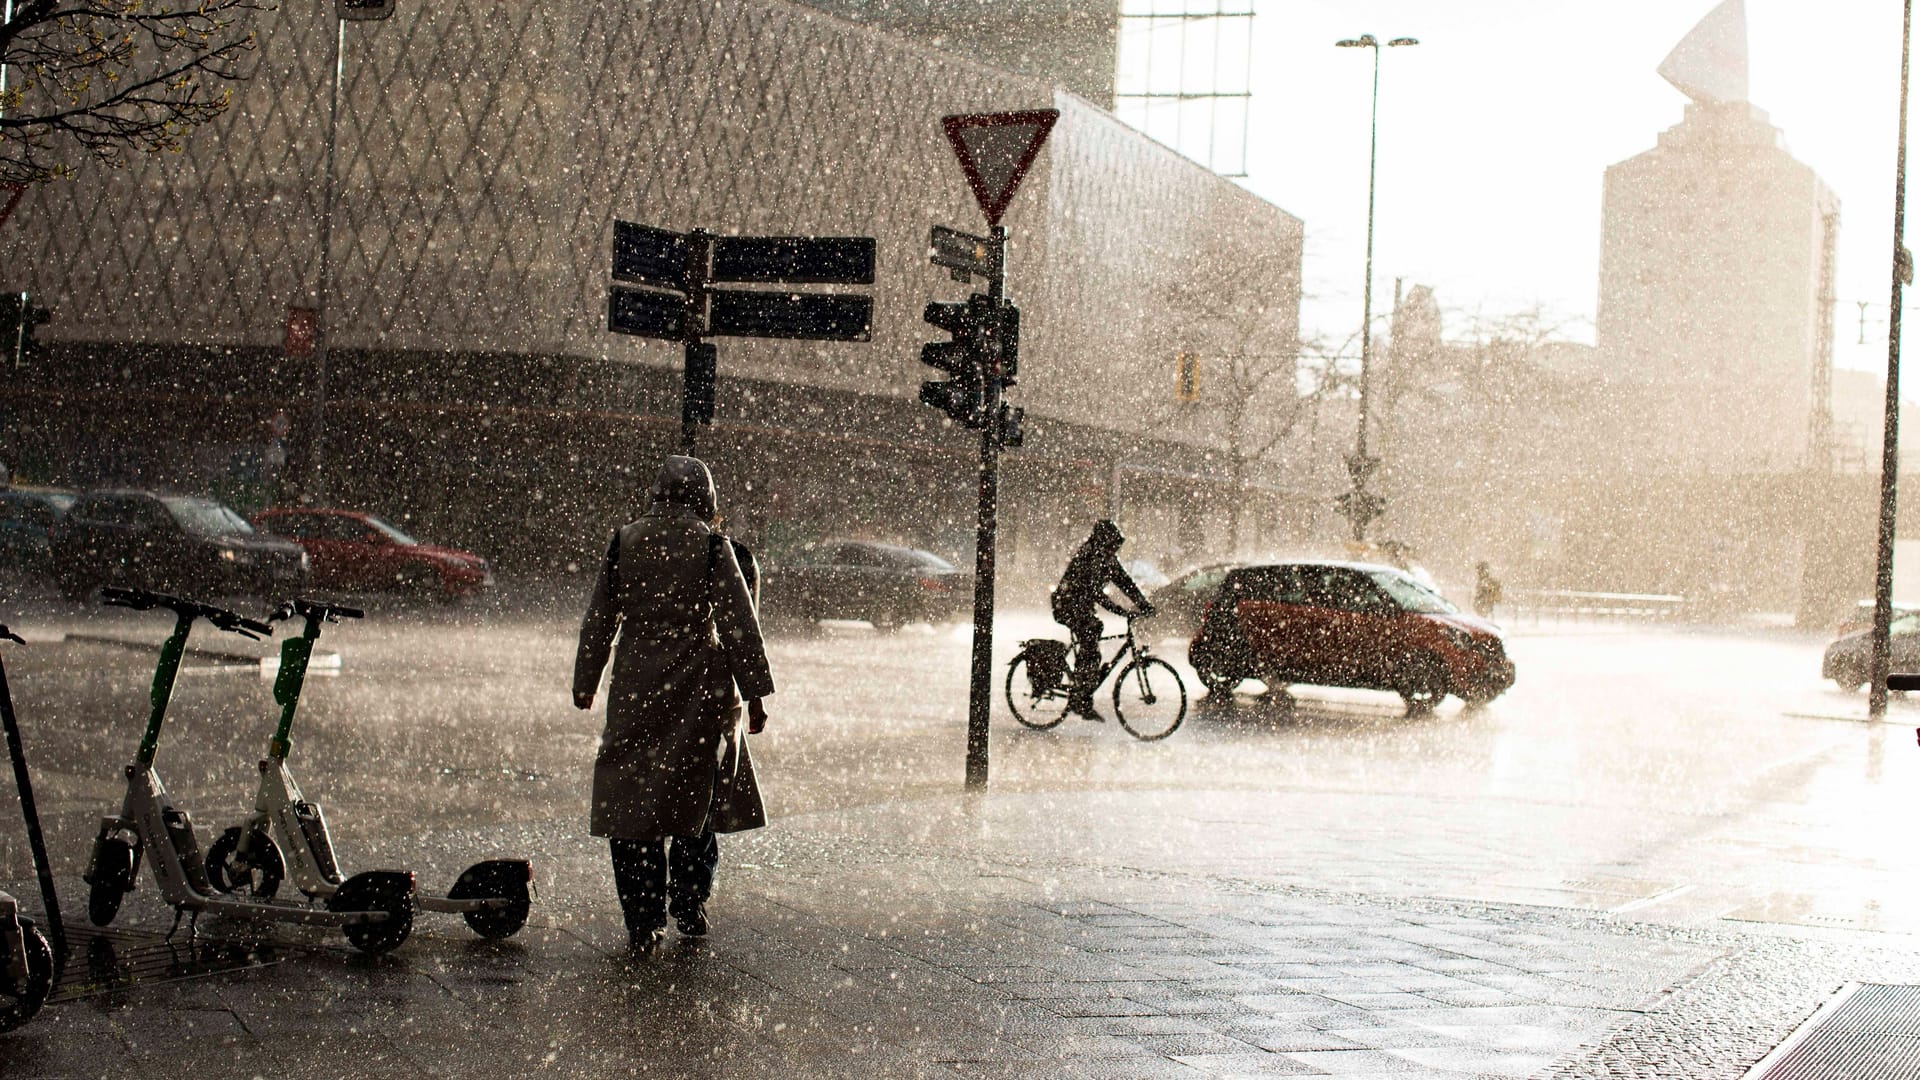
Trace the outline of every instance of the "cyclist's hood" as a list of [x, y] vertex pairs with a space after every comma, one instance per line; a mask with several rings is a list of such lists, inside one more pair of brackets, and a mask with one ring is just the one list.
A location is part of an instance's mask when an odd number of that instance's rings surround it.
[[1089, 537], [1089, 543], [1096, 548], [1109, 552], [1117, 552], [1125, 541], [1125, 537], [1116, 523], [1109, 519], [1101, 519], [1094, 527]]
[[717, 511], [717, 497], [709, 468], [699, 459], [673, 454], [664, 460], [652, 490], [652, 500], [658, 503], [691, 509], [702, 521], [713, 521]]

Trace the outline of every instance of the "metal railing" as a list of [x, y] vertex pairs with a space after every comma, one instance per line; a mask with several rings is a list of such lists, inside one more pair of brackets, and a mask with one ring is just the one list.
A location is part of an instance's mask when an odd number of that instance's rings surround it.
[[1600, 592], [1550, 589], [1520, 589], [1508, 591], [1504, 606], [1509, 621], [1611, 621], [1622, 620], [1664, 622], [1679, 619], [1685, 606], [1685, 598], [1680, 595]]

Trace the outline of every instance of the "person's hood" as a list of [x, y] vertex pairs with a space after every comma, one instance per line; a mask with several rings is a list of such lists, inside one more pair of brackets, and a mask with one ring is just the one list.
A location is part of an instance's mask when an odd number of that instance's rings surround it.
[[713, 520], [717, 511], [717, 496], [710, 472], [703, 462], [695, 458], [672, 454], [665, 459], [657, 475], [651, 496], [654, 502], [688, 509], [704, 522]]

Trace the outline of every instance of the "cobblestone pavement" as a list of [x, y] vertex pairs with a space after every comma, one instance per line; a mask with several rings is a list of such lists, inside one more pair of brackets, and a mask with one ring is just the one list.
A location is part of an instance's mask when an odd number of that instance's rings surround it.
[[[813, 814], [727, 841], [713, 935], [703, 943], [674, 938], [654, 956], [628, 956], [599, 847], [568, 821], [447, 838], [435, 849], [542, 850], [542, 900], [530, 929], [506, 943], [475, 942], [455, 923], [427, 922], [397, 954], [369, 960], [310, 936], [271, 966], [51, 1005], [39, 1021], [0, 1041], [0, 1077], [71, 1077], [500, 1075], [926, 1077], [1169, 1077], [1327, 1075], [1346, 1077], [1738, 1077], [1848, 977], [1907, 982], [1920, 976], [1920, 951], [1904, 940], [1854, 932], [1666, 926], [1545, 908], [1357, 895], [1180, 870], [1177, 858], [1143, 858], [1139, 843], [1085, 834], [1081, 859], [1029, 858], [1007, 820], [1033, 820], [1023, 809], [957, 794], [949, 800], [872, 806], [856, 815]], [[164, 930], [166, 914], [143, 888], [125, 917], [134, 925]]]

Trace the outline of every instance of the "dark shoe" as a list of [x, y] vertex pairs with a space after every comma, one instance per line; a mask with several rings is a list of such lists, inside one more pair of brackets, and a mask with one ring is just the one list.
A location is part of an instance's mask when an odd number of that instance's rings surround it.
[[1069, 702], [1069, 710], [1091, 721], [1098, 722], [1104, 722], [1104, 718], [1097, 710], [1091, 698]]
[[650, 953], [662, 944], [666, 937], [667, 929], [664, 922], [658, 925], [636, 929], [629, 929], [629, 951], [635, 954]]
[[684, 936], [693, 937], [704, 937], [709, 933], [710, 927], [703, 905], [696, 905], [688, 911], [675, 914], [674, 919], [679, 932]]

